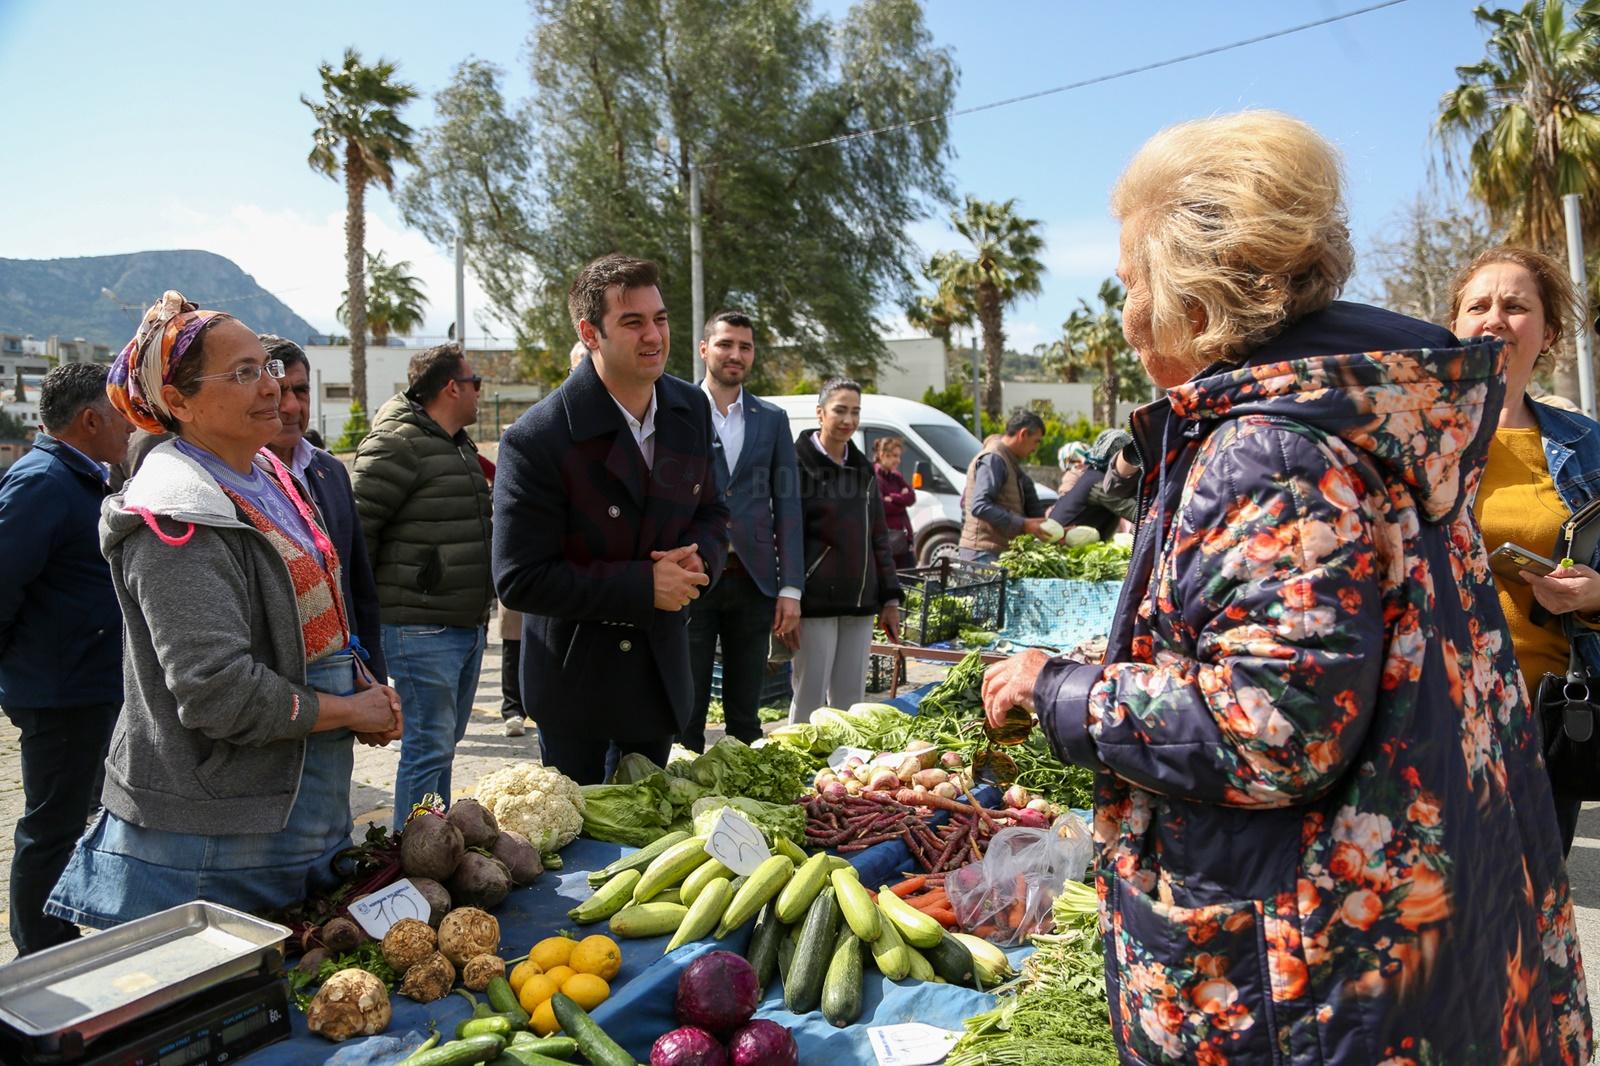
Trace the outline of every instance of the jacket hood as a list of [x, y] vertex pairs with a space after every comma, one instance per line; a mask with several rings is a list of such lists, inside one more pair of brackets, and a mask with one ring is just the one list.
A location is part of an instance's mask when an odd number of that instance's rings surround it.
[[[1167, 394], [1177, 416], [1201, 422], [1251, 415], [1286, 418], [1336, 436], [1369, 457], [1388, 481], [1398, 481], [1410, 487], [1424, 519], [1435, 522], [1451, 519], [1476, 485], [1504, 397], [1504, 353], [1500, 341], [1489, 338], [1461, 342], [1444, 330], [1375, 308], [1340, 303], [1306, 318], [1247, 357], [1242, 365], [1217, 364]], [[1428, 346], [1409, 346], [1422, 339]]]
[[102, 552], [107, 554], [133, 531], [146, 526], [146, 515], [170, 520], [167, 533], [181, 538], [186, 530], [169, 528], [171, 523], [234, 527], [242, 526], [234, 503], [201, 465], [178, 449], [174, 440], [167, 440], [153, 448], [121, 492], [108, 497], [102, 505], [100, 534]]

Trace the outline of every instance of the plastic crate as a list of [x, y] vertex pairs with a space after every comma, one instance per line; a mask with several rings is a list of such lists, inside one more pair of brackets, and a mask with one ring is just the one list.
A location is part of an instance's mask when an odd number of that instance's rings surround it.
[[1004, 570], [994, 565], [944, 558], [935, 565], [904, 570], [898, 575], [902, 588], [901, 611], [902, 639], [910, 643], [926, 646], [957, 639], [963, 626], [995, 631], [1003, 629], [1005, 621], [1006, 579]]
[[[792, 669], [790, 661], [767, 662], [757, 707], [773, 706], [790, 700], [792, 696]], [[719, 654], [714, 660], [712, 673], [711, 692], [712, 698], [722, 700], [722, 662]]]

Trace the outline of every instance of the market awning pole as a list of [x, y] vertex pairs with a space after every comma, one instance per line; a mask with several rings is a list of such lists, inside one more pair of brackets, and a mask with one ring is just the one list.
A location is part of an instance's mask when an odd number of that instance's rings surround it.
[[[692, 161], [689, 165], [689, 213], [691, 270], [692, 322], [693, 335], [690, 344], [697, 342], [705, 320], [702, 235], [700, 218], [701, 204], [699, 169]], [[704, 377], [704, 362], [691, 354], [694, 380], [698, 385]]]
[[1592, 346], [1592, 327], [1584, 253], [1580, 194], [1570, 193], [1563, 196], [1563, 201], [1570, 275], [1578, 295], [1577, 324], [1575, 335], [1581, 409], [1590, 419], [1596, 416]]

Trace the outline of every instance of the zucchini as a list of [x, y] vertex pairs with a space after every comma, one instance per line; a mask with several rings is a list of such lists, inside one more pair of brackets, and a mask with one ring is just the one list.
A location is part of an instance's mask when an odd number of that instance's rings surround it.
[[966, 946], [948, 934], [941, 936], [939, 943], [927, 951], [927, 958], [937, 975], [951, 984], [979, 986], [975, 980], [975, 968], [972, 955]]
[[652, 902], [625, 907], [610, 918], [609, 928], [612, 933], [623, 938], [646, 938], [666, 935], [676, 930], [687, 915], [687, 909], [680, 904]]
[[754, 970], [760, 991], [763, 996], [776, 968], [780, 943], [784, 938], [785, 930], [775, 913], [776, 904], [769, 903], [758, 915], [745, 956]]
[[775, 906], [778, 920], [785, 923], [794, 923], [803, 918], [812, 901], [828, 881], [828, 854], [820, 852], [805, 861], [792, 876], [777, 898]]
[[821, 996], [821, 1007], [824, 1018], [836, 1027], [847, 1027], [859, 1018], [863, 1005], [863, 967], [861, 957], [862, 941], [847, 927], [839, 936], [827, 968]]
[[843, 916], [856, 936], [866, 943], [875, 942], [881, 934], [882, 918], [872, 899], [853, 871], [836, 870], [831, 875], [831, 882]]
[[710, 856], [704, 849], [705, 837], [690, 837], [674, 845], [656, 857], [645, 869], [643, 875], [634, 888], [633, 897], [635, 903], [644, 903], [669, 888], [675, 887], [697, 867], [710, 860]]
[[633, 891], [642, 876], [642, 871], [634, 868], [622, 872], [613, 877], [582, 903], [568, 911], [569, 918], [579, 924], [587, 924], [608, 919], [631, 901]]
[[638, 870], [642, 872], [653, 860], [668, 849], [689, 837], [688, 833], [680, 830], [668, 833], [643, 848], [620, 857], [600, 870], [590, 873], [587, 878], [590, 886], [599, 886], [614, 877], [628, 870]]
[[840, 869], [853, 870], [855, 869], [849, 861], [837, 855], [829, 854], [828, 857], [830, 871]]
[[715, 879], [698, 896], [664, 949], [665, 954], [684, 944], [701, 939], [711, 932], [727, 909], [734, 894], [731, 881]]
[[975, 976], [982, 988], [987, 989], [1003, 983], [1016, 974], [1009, 960], [999, 947], [981, 938], [968, 934], [954, 931], [949, 934], [968, 949], [973, 959]]
[[892, 981], [903, 980], [909, 975], [911, 964], [910, 949], [905, 943], [894, 923], [890, 921], [882, 921], [879, 939], [870, 944], [875, 964], [884, 977]]
[[576, 1041], [568, 1036], [558, 1036], [540, 1037], [528, 1032], [520, 1032], [514, 1035], [508, 1049], [531, 1052], [558, 1059], [569, 1059], [577, 1054], [578, 1047]]
[[787, 836], [782, 834], [774, 834], [774, 851], [788, 856], [797, 868], [809, 860], [804, 850]]
[[880, 886], [876, 903], [883, 915], [895, 924], [907, 943], [917, 948], [928, 949], [936, 947], [944, 936], [943, 928], [936, 919], [917, 910], [890, 891], [887, 886]]
[[907, 977], [920, 982], [933, 982], [939, 978], [925, 954], [913, 947], [905, 945], [906, 956], [908, 961]]
[[784, 1008], [798, 1015], [814, 1010], [818, 1004], [831, 955], [837, 941], [840, 916], [832, 887], [825, 887], [808, 910], [799, 940], [795, 947], [784, 989]]
[[730, 880], [734, 877], [733, 871], [715, 859], [711, 860], [698, 866], [687, 876], [679, 887], [679, 900], [683, 905], [691, 907], [700, 893], [711, 881], [719, 879]]
[[779, 893], [795, 872], [793, 863], [786, 855], [778, 854], [764, 860], [737, 891], [718, 924], [715, 934], [717, 939], [722, 939], [752, 919], [765, 904]]
[[521, 1005], [517, 995], [511, 988], [504, 976], [496, 976], [490, 980], [485, 990], [487, 999], [495, 1011], [506, 1016], [512, 1020], [514, 1029], [522, 1030], [526, 1028], [530, 1020], [529, 1014]]
[[404, 1060], [404, 1066], [475, 1066], [495, 1058], [502, 1052], [506, 1043], [501, 1037], [493, 1035], [482, 1035], [449, 1042], [414, 1055]]
[[557, 992], [551, 998], [552, 1010], [563, 1031], [575, 1040], [580, 1051], [591, 1066], [636, 1066], [634, 1058], [603, 1031], [577, 1003], [563, 993]]
[[659, 893], [651, 898], [651, 902], [666, 903], [676, 903], [687, 907], [687, 903], [682, 900], [678, 889], [675, 887]]

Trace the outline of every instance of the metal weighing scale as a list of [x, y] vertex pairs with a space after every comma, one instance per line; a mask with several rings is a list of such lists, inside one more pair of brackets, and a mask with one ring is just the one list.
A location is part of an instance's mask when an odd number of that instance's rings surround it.
[[35, 1066], [221, 1066], [291, 1034], [287, 988], [279, 974], [287, 929], [232, 909], [196, 901], [0, 966], [0, 1061]]

